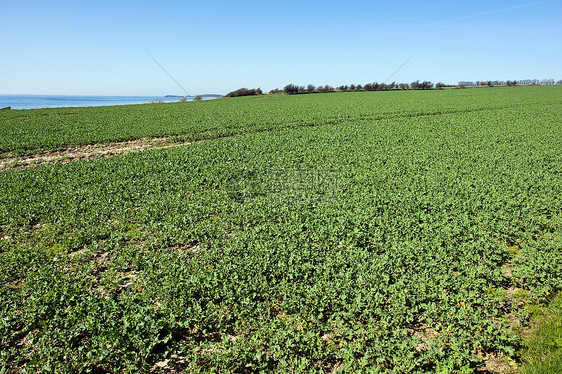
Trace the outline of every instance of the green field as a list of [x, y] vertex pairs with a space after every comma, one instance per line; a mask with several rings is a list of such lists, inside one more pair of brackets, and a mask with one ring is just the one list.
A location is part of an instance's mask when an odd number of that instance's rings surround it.
[[447, 114], [457, 114], [523, 107], [533, 111], [559, 106], [562, 93], [558, 86], [537, 87], [495, 88], [491, 90], [449, 90], [425, 92], [417, 91], [365, 92], [320, 94], [291, 96], [281, 95], [271, 95], [186, 103], [133, 105], [127, 106], [0, 111], [0, 157], [38, 153], [47, 150], [56, 150], [78, 145], [124, 141], [146, 137], [171, 137], [171, 141], [181, 142], [196, 140], [205, 140], [257, 132], [327, 125], [344, 126], [357, 121], [376, 121]]
[[270, 95], [185, 103], [98, 108], [74, 108], [0, 112], [0, 153], [3, 157], [36, 153], [79, 145], [168, 136], [172, 142], [207, 140], [189, 145], [71, 163], [0, 172], [0, 367], [17, 372], [236, 372], [413, 372], [471, 373], [478, 369], [509, 373], [519, 364], [520, 332], [529, 320], [529, 306], [546, 305], [562, 286], [562, 86], [420, 91], [360, 92], [299, 95]]

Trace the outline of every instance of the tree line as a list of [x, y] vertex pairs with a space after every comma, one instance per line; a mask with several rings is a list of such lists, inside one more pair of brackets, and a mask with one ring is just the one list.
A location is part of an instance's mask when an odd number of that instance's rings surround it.
[[[292, 84], [288, 84], [282, 89], [276, 88], [269, 91], [269, 94], [275, 94], [282, 93], [291, 95], [296, 94], [339, 92], [370, 91], [405, 90], [418, 90], [441, 89], [448, 87], [455, 87], [459, 88], [472, 87], [514, 86], [517, 85], [562, 85], [562, 80], [556, 81], [554, 79], [534, 80], [526, 79], [528, 80], [498, 81], [462, 81], [455, 85], [448, 85], [441, 82], [435, 83], [428, 81], [416, 81], [409, 83], [399, 83], [393, 82], [389, 84], [375, 82], [371, 83], [342, 85], [335, 87], [328, 85], [321, 85], [317, 86], [310, 84], [303, 86]], [[260, 88], [254, 89], [241, 88], [228, 93], [225, 97], [231, 97], [255, 95], [260, 95], [264, 93]]]
[[[433, 84], [432, 82], [426, 81], [420, 82], [419, 80], [411, 83], [399, 83], [393, 82], [389, 84], [376, 82], [364, 84], [365, 85], [357, 84], [343, 85], [335, 87], [328, 85], [323, 85], [317, 86], [310, 84], [306, 86], [301, 86], [293, 84], [288, 84], [282, 89], [276, 88], [269, 91], [269, 94], [283, 93], [288, 94], [322, 93], [333, 92], [372, 91], [383, 91], [399, 89], [403, 90], [412, 89], [416, 89], [425, 90], [435, 88], [441, 89], [448, 86], [442, 83]], [[254, 89], [241, 88], [239, 89], [228, 93], [225, 97], [233, 97], [255, 95], [260, 95], [264, 92], [260, 88]]]
[[304, 86], [300, 86], [293, 84], [286, 85], [282, 90], [278, 89], [271, 90], [269, 93], [302, 94], [309, 93], [321, 93], [338, 91], [339, 92], [370, 91], [383, 91], [401, 89], [401, 90], [414, 89], [425, 90], [435, 88], [444, 88], [446, 85], [442, 83], [433, 84], [432, 82], [426, 81], [420, 82], [419, 80], [411, 83], [399, 83], [393, 82], [389, 84], [376, 82], [372, 83], [341, 85], [337, 87], [326, 85], [315, 86], [311, 84]]
[[524, 80], [511, 80], [503, 81], [493, 80], [475, 81], [477, 82], [469, 81], [460, 81], [457, 86], [462, 88], [467, 87], [482, 87], [505, 86], [528, 85], [562, 85], [562, 80], [555, 81], [554, 79], [545, 79], [541, 80], [537, 79], [526, 79]]

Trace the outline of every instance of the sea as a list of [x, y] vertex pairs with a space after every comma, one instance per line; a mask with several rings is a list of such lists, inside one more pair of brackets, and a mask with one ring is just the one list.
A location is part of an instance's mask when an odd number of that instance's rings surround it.
[[[182, 97], [156, 96], [93, 96], [71, 95], [0, 95], [0, 109], [8, 107], [12, 109], [32, 109], [49, 108], [72, 107], [84, 107], [107, 106], [122, 105], [141, 104], [148, 103], [152, 101], [178, 102]], [[219, 95], [202, 95], [203, 100], [215, 99]], [[186, 101], [192, 101], [195, 97], [187, 96]]]

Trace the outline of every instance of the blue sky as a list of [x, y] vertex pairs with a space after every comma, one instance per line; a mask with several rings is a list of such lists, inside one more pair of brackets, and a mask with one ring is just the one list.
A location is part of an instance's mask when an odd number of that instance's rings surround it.
[[528, 2], [523, 0], [454, 2], [450, 1], [301, 1], [115, 1], [40, 1], [20, 0], [2, 2], [0, 78], [0, 94], [158, 95], [183, 94], [182, 90], [148, 55], [153, 56], [190, 94], [209, 93], [226, 93], [241, 87], [271, 89], [289, 84], [329, 84], [334, 86], [353, 83], [384, 82], [409, 56], [413, 56], [390, 81], [410, 82], [418, 79], [454, 83], [464, 80], [547, 78], [562, 79], [562, 0]]

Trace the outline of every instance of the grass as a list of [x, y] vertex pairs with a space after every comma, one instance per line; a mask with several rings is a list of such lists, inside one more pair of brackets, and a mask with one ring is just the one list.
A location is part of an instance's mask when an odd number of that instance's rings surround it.
[[531, 330], [529, 335], [524, 340], [524, 344], [525, 348], [521, 351], [521, 360], [523, 363], [520, 370], [521, 374], [531, 374], [562, 373], [562, 292], [557, 295], [548, 308], [542, 308], [537, 312], [533, 319], [533, 323], [535, 327]]

